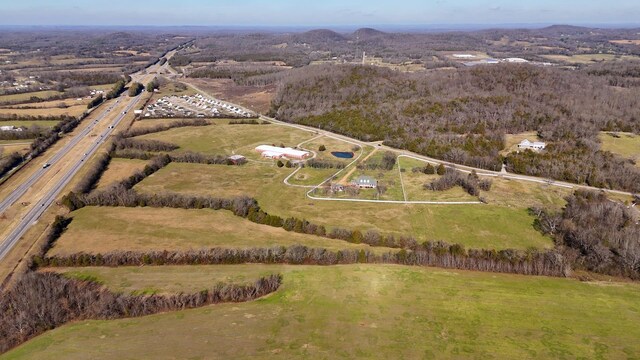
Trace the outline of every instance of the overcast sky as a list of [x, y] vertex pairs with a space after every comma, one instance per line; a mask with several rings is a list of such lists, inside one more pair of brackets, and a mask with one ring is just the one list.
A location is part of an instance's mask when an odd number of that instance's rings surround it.
[[468, 24], [623, 24], [640, 23], [640, 0], [413, 0], [322, 0], [318, 1], [298, 0], [155, 0], [0, 0], [0, 25], [195, 25], [290, 26], [403, 25]]

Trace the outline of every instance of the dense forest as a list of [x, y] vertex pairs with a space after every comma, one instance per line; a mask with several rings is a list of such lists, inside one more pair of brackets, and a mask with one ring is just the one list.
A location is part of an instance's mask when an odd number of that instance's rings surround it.
[[[609, 82], [617, 78], [632, 78], [640, 63], [629, 63], [626, 71], [619, 70], [597, 75], [590, 72], [507, 64], [431, 72], [401, 73], [378, 67], [348, 65], [336, 66], [314, 66], [294, 71], [282, 81], [272, 105], [271, 114], [282, 120], [319, 127], [368, 141], [384, 140], [385, 144], [456, 163], [499, 171], [504, 163], [513, 172], [553, 178], [601, 187], [640, 191], [640, 170], [630, 162], [600, 150], [597, 136], [599, 131], [615, 131], [640, 132], [640, 87], [611, 87]], [[534, 130], [549, 145], [542, 155], [526, 151], [504, 157], [499, 153], [505, 148], [505, 134], [521, 133]]]
[[573, 265], [573, 269], [582, 269], [595, 272], [619, 276], [626, 276], [636, 279], [640, 279], [640, 227], [638, 213], [634, 210], [620, 203], [609, 200], [604, 194], [585, 191], [577, 191], [566, 199], [567, 204], [561, 213], [557, 214], [541, 209], [532, 210], [538, 217], [536, 224], [542, 231], [555, 237], [558, 248]]

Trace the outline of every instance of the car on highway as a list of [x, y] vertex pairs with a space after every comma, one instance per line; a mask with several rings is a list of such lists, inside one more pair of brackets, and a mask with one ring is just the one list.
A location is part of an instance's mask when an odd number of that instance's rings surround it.
[[122, 113], [123, 115], [127, 113], [128, 112], [124, 111]]
[[43, 170], [44, 168], [48, 168], [51, 164], [47, 162], [48, 163], [46, 163], [42, 166]]

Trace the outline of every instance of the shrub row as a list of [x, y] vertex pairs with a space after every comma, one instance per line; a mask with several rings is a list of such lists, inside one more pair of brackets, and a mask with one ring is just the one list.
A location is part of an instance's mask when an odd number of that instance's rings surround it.
[[86, 319], [113, 319], [144, 316], [161, 312], [181, 310], [217, 303], [250, 301], [276, 291], [280, 286], [282, 279], [281, 275], [272, 275], [264, 277], [249, 285], [217, 284], [210, 289], [190, 294], [160, 295], [129, 295], [114, 293], [94, 282], [70, 279], [51, 272], [31, 272], [26, 275], [11, 289], [0, 298], [0, 354], [30, 339], [39, 334], [62, 325], [68, 322]]
[[126, 251], [116, 251], [103, 254], [94, 254], [78, 253], [65, 256], [35, 257], [33, 261], [37, 266], [60, 267], [118, 266], [163, 265], [196, 265], [203, 264], [210, 265], [256, 263], [269, 264], [320, 265], [330, 265], [364, 263], [378, 263], [417, 266], [430, 266], [468, 270], [533, 275], [557, 276], [561, 277], [569, 275], [569, 268], [563, 257], [555, 252], [542, 252], [534, 251], [523, 253], [515, 251], [465, 250], [461, 245], [451, 245], [440, 242], [427, 242], [415, 250], [402, 250], [377, 255], [367, 250], [348, 250], [332, 251], [320, 248], [311, 248], [300, 245], [284, 247], [234, 249], [217, 248], [183, 251], [154, 251], [148, 252]]

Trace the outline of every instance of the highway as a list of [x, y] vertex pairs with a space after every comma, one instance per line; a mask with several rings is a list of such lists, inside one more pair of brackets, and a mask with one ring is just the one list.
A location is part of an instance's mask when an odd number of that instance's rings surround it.
[[[37, 221], [40, 217], [55, 200], [59, 194], [84, 164], [84, 161], [92, 156], [113, 131], [125, 116], [125, 112], [129, 112], [137, 103], [141, 95], [138, 95], [130, 100], [123, 113], [120, 113], [107, 129], [103, 131], [84, 153], [73, 165], [45, 196], [33, 206], [29, 212], [24, 216], [18, 225], [5, 239], [0, 246], [0, 260], [4, 258], [7, 254], [30, 227], [33, 223]], [[74, 137], [73, 141], [58, 152], [50, 161], [51, 164], [58, 161], [62, 158], [100, 122], [109, 112], [116, 105], [113, 105], [103, 112], [91, 125], [86, 127], [83, 131]], [[7, 199], [18, 199], [27, 191], [29, 187], [43, 176], [48, 168], [41, 168], [36, 173], [31, 176], [27, 182], [14, 191]], [[124, 99], [127, 95], [123, 95], [120, 99]]]
[[7, 197], [0, 202], [0, 214], [8, 208], [25, 194], [28, 189], [50, 170], [51, 165], [54, 165], [61, 159], [86, 136], [90, 133], [101, 120], [108, 115], [111, 110], [116, 106], [113, 103], [109, 108], [105, 109], [98, 117], [96, 121], [87, 126], [51, 158], [44, 163], [50, 165], [45, 168], [40, 168], [33, 174]]

